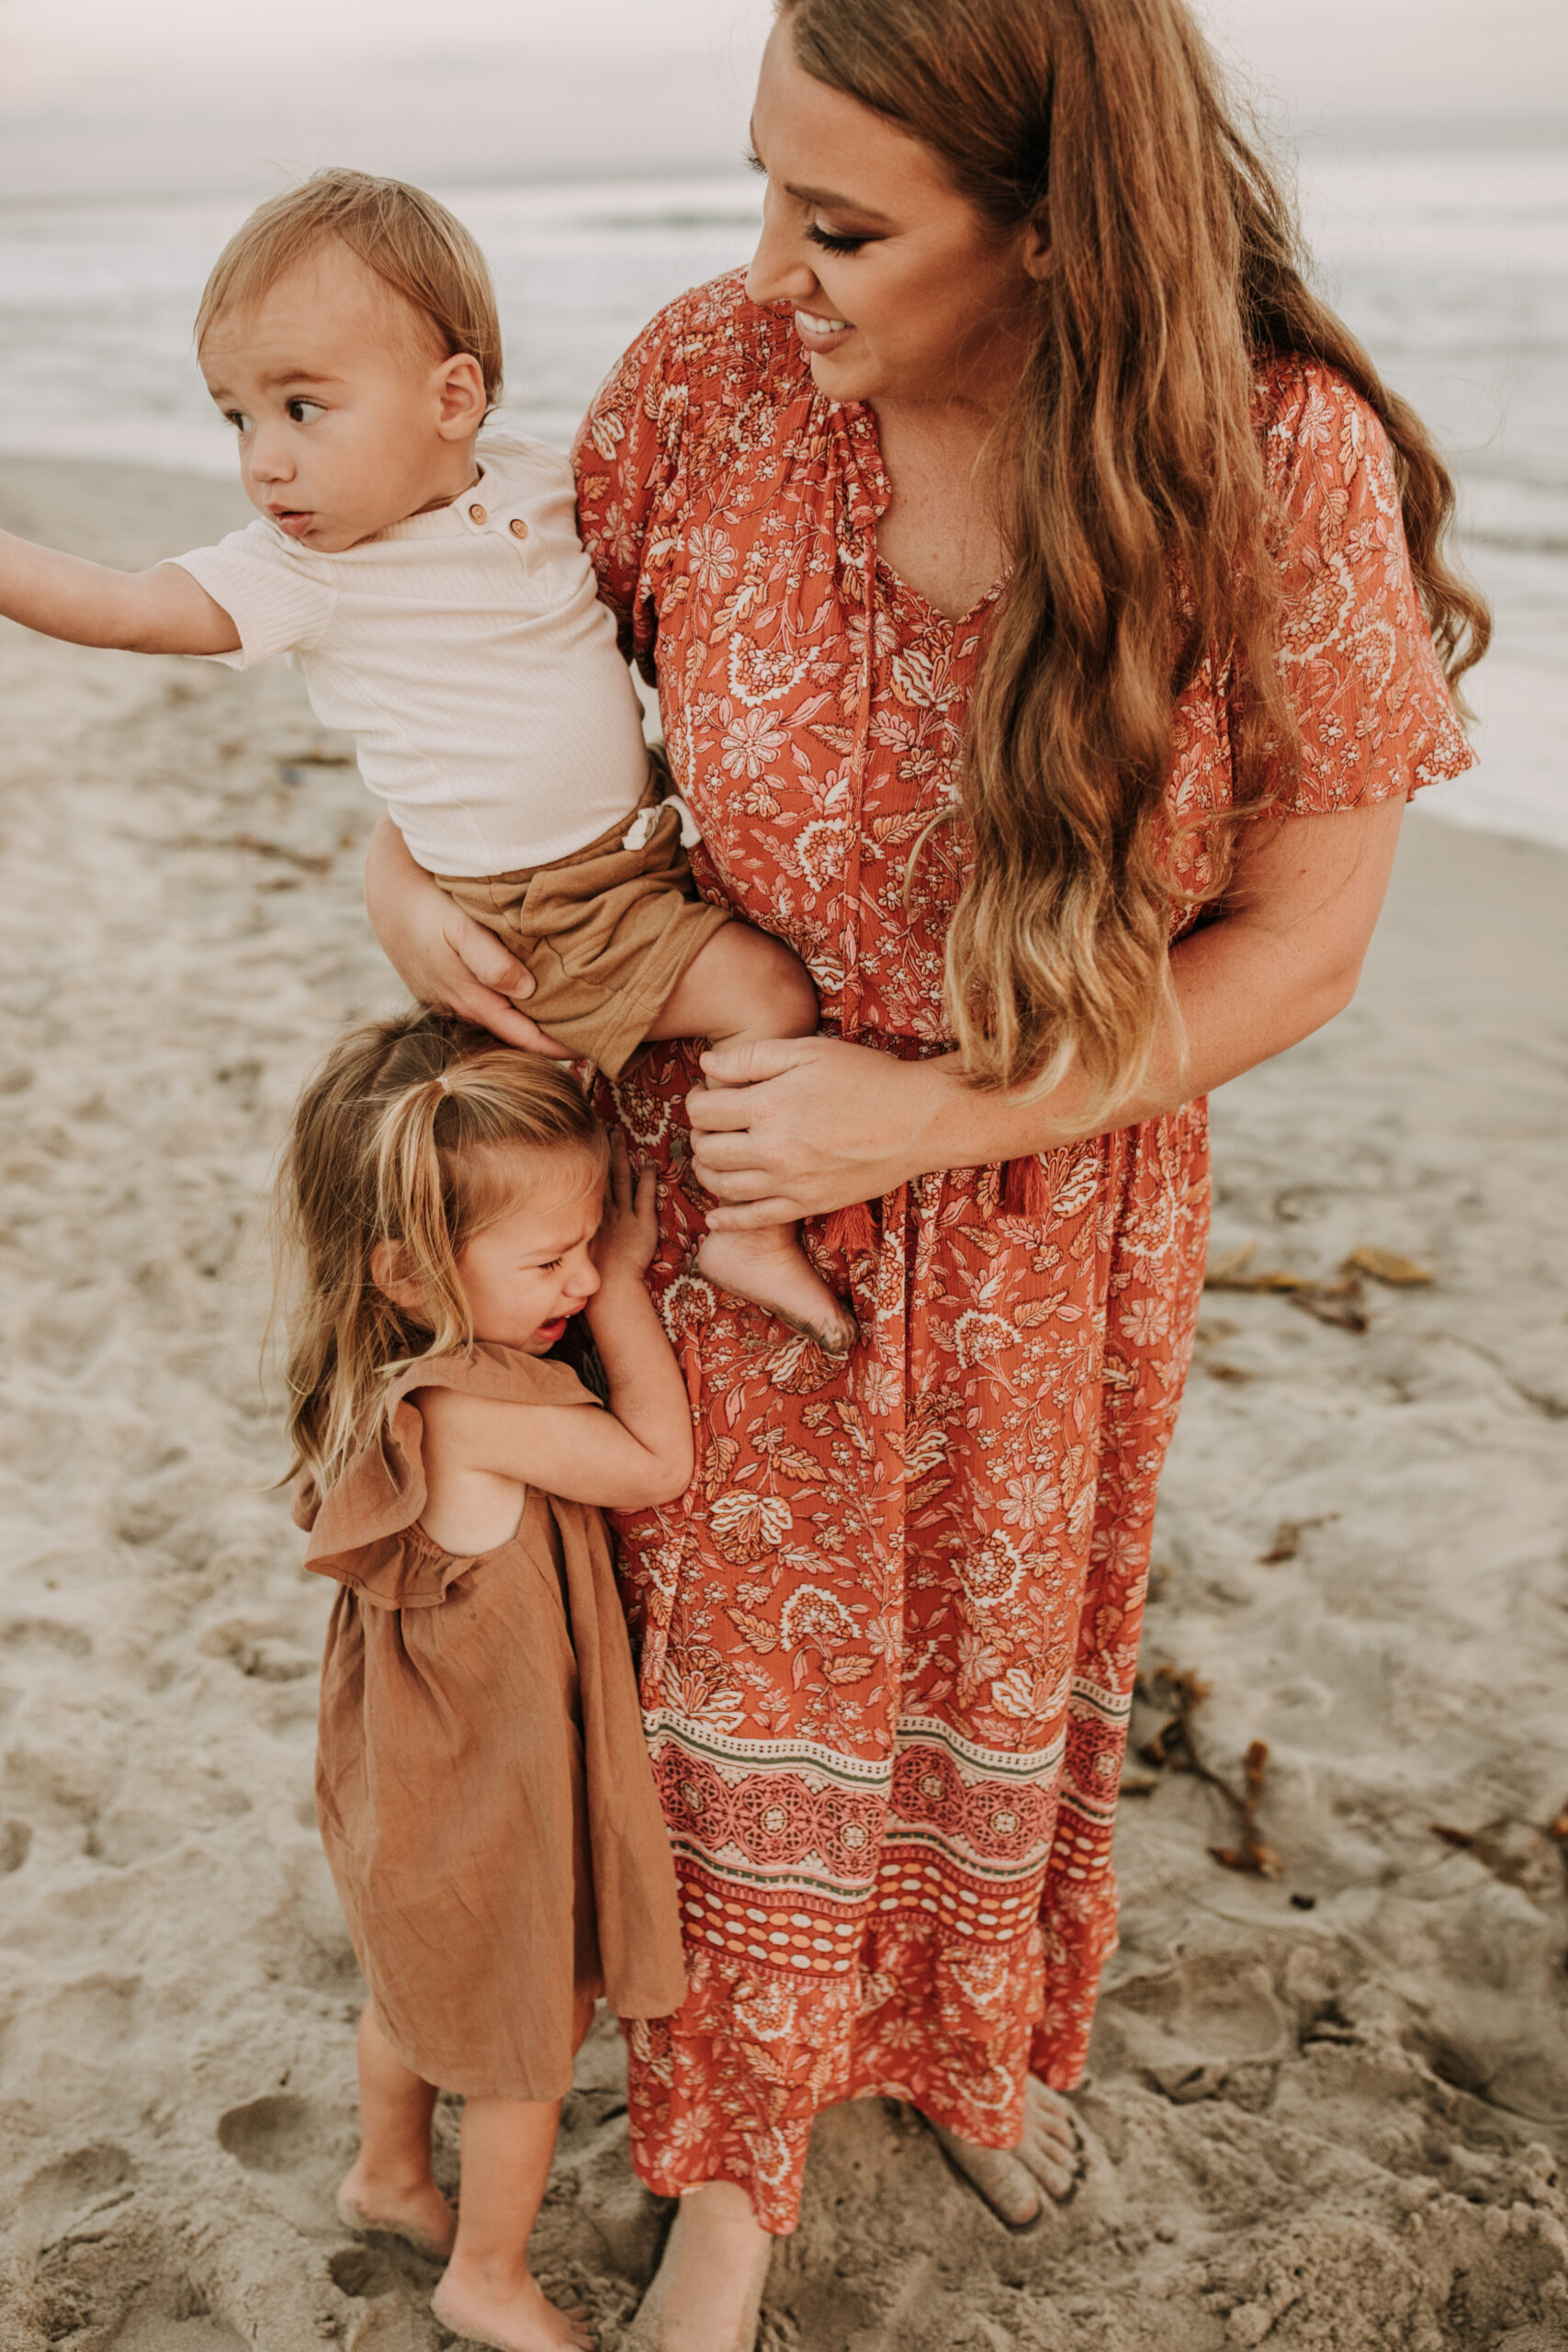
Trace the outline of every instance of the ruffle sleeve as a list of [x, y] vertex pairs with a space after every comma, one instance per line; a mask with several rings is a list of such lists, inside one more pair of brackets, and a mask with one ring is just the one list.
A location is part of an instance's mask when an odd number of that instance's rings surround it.
[[1279, 660], [1300, 729], [1300, 772], [1281, 779], [1275, 803], [1292, 814], [1322, 814], [1411, 796], [1419, 786], [1459, 775], [1474, 763], [1434, 649], [1412, 575], [1391, 446], [1379, 418], [1341, 376], [1323, 365], [1290, 359], [1267, 371], [1258, 383], [1269, 480], [1288, 524], [1279, 554], [1283, 590]]
[[656, 584], [681, 549], [685, 514], [698, 491], [772, 437], [780, 391], [810, 400], [811, 385], [792, 331], [783, 315], [747, 300], [743, 273], [731, 272], [678, 298], [659, 313], [615, 367], [592, 401], [573, 448], [581, 535], [598, 576], [601, 598], [618, 616], [623, 650], [653, 683], [656, 677]]
[[307, 1476], [295, 1483], [295, 1521], [310, 1531], [305, 1567], [352, 1588], [367, 1603], [387, 1610], [438, 1607], [452, 1584], [485, 1555], [453, 1555], [437, 1547], [418, 1526], [428, 1498], [422, 1457], [423, 1422], [411, 1392], [438, 1386], [513, 1404], [597, 1406], [598, 1402], [566, 1364], [482, 1345], [467, 1354], [415, 1363], [400, 1374], [389, 1391], [386, 1407], [359, 1452], [322, 1500]]

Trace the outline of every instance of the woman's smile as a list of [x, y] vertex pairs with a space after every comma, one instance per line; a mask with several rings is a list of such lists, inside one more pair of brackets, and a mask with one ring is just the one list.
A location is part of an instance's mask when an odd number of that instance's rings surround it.
[[838, 349], [853, 330], [852, 322], [818, 315], [796, 307], [794, 312], [794, 323], [801, 343], [810, 353], [822, 354]]

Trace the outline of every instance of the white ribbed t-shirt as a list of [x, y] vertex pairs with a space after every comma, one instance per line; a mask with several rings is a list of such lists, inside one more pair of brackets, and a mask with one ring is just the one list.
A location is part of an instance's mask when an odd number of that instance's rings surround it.
[[174, 558], [233, 619], [242, 650], [210, 658], [241, 669], [277, 652], [295, 656], [319, 718], [355, 734], [364, 782], [385, 801], [416, 861], [434, 874], [482, 876], [549, 863], [584, 846], [637, 808], [648, 775], [639, 703], [577, 530], [572, 470], [563, 455], [520, 436], [491, 435], [479, 442], [479, 481], [450, 505], [413, 516], [341, 553], [313, 552], [261, 518], [216, 545]]

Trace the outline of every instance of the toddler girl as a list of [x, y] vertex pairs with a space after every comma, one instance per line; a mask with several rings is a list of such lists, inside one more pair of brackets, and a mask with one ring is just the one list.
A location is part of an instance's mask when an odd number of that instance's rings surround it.
[[[358, 2037], [362, 2147], [339, 2199], [349, 2225], [394, 2231], [448, 2265], [432, 2301], [436, 2318], [460, 2336], [513, 2352], [588, 2344], [583, 2328], [547, 2301], [527, 2270], [528, 2239], [546, 2186], [562, 2098], [598, 1992], [625, 2018], [667, 2015], [685, 1996], [674, 1871], [643, 1736], [630, 1654], [598, 1506], [634, 1508], [674, 1498], [692, 1475], [691, 1417], [683, 1383], [642, 1280], [657, 1241], [652, 1171], [632, 1181], [623, 1139], [607, 1139], [570, 1073], [444, 1015], [424, 1011], [347, 1035], [300, 1099], [287, 1150], [279, 1206], [293, 1287], [288, 1370], [298, 1521], [310, 1531], [307, 1566], [339, 1582], [322, 1672], [316, 1797], [322, 1838], [368, 1992]], [[457, 2224], [431, 2173], [430, 2125], [438, 2086], [466, 2095]], [[583, 1311], [608, 1378], [607, 1409], [550, 1352]]]
[[[527, 1012], [562, 1052], [592, 1060], [613, 1080], [645, 1039], [794, 1037], [816, 1028], [816, 991], [793, 951], [698, 898], [684, 850], [696, 836], [682, 801], [663, 797], [643, 739], [640, 707], [576, 527], [572, 475], [567, 458], [534, 442], [481, 429], [501, 390], [501, 341], [493, 292], [481, 254], [454, 216], [418, 189], [358, 173], [334, 170], [258, 209], [220, 256], [197, 311], [197, 354], [211, 396], [238, 435], [243, 486], [265, 520], [138, 575], [122, 574], [0, 534], [0, 613], [73, 642], [207, 656], [240, 667], [281, 651], [298, 660], [319, 718], [355, 733], [363, 779], [386, 803], [412, 854], [470, 915], [494, 929], [535, 979]], [[835, 1352], [851, 1344], [854, 1322], [810, 1265], [791, 1226], [705, 1237], [696, 1263], [718, 1285], [772, 1308]]]

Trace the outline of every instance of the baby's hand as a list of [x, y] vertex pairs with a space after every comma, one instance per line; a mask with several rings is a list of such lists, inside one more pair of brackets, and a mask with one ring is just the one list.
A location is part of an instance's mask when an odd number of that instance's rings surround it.
[[652, 1260], [658, 1245], [656, 1175], [652, 1165], [645, 1165], [634, 1173], [625, 1136], [619, 1129], [612, 1131], [606, 1207], [592, 1248], [598, 1272], [605, 1281], [629, 1274], [640, 1280]]

